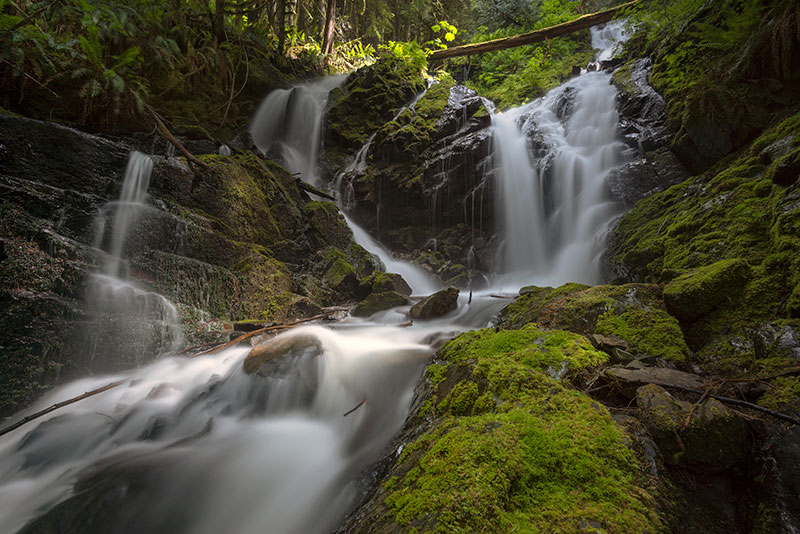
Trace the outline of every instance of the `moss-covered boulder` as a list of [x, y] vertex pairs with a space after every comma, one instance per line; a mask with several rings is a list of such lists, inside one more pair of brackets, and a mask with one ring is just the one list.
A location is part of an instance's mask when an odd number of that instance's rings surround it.
[[643, 281], [666, 284], [665, 299], [671, 303], [669, 309], [680, 318], [687, 343], [708, 371], [748, 376], [773, 374], [783, 366], [792, 365], [787, 359], [780, 363], [771, 358], [765, 359], [757, 354], [753, 333], [761, 324], [792, 318], [799, 313], [795, 289], [800, 282], [800, 188], [796, 183], [788, 187], [777, 186], [769, 176], [776, 162], [800, 147], [800, 114], [794, 114], [767, 129], [739, 152], [721, 161], [704, 173], [642, 200], [620, 220], [612, 234], [609, 246], [611, 269], [620, 281]]
[[339, 528], [339, 532], [389, 533], [410, 532], [577, 532], [588, 529], [612, 533], [661, 531], [661, 522], [639, 477], [639, 462], [626, 444], [625, 432], [614, 422], [605, 408], [550, 376], [551, 370], [566, 367], [571, 374], [605, 361], [605, 355], [593, 349], [583, 336], [561, 331], [545, 332], [530, 326], [518, 331], [481, 330], [460, 335], [443, 347], [430, 365], [414, 411], [401, 437], [409, 440], [386, 460], [388, 468], [373, 496]]
[[374, 292], [369, 295], [361, 302], [354, 309], [351, 314], [357, 317], [368, 317], [378, 312], [387, 310], [396, 307], [405, 305], [409, 303], [408, 297], [395, 291], [389, 290], [390, 291]]
[[458, 304], [457, 302], [459, 291], [457, 288], [451, 286], [435, 293], [412, 306], [409, 314], [412, 319], [417, 319], [426, 320], [441, 317], [455, 310]]
[[664, 302], [669, 312], [682, 320], [691, 320], [705, 315], [721, 303], [727, 299], [733, 298], [739, 293], [746, 282], [750, 274], [749, 266], [740, 259], [734, 258], [699, 268], [690, 273], [679, 276], [664, 287]]
[[376, 271], [369, 276], [361, 279], [359, 286], [360, 290], [366, 294], [371, 293], [379, 293], [389, 291], [393, 291], [405, 296], [411, 296], [412, 290], [406, 281], [398, 273], [387, 273], [380, 271]]
[[522, 289], [518, 298], [501, 312], [500, 324], [507, 328], [519, 328], [528, 323], [534, 323], [547, 328], [559, 328], [583, 334], [597, 334], [616, 337], [627, 342], [634, 354], [653, 356], [680, 363], [687, 359], [689, 352], [677, 320], [666, 311], [659, 286], [644, 284], [628, 284], [620, 286], [599, 286], [589, 287], [579, 284], [566, 284], [557, 288], [531, 286]]

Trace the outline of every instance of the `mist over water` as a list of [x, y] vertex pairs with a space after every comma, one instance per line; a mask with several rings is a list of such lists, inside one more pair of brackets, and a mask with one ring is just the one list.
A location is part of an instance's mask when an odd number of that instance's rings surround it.
[[[279, 335], [297, 344], [269, 373], [247, 375], [241, 366], [250, 349], [241, 347], [195, 358], [168, 356], [130, 371], [78, 380], [53, 390], [14, 420], [111, 382], [126, 380], [121, 386], [62, 408], [0, 438], [0, 532], [15, 532], [63, 502], [87, 521], [102, 510], [102, 532], [274, 534], [331, 532], [358, 499], [357, 476], [384, 454], [407, 417], [416, 385], [436, 342], [468, 329], [485, 327], [508, 301], [490, 296], [492, 290], [514, 291], [522, 285], [596, 280], [596, 261], [606, 227], [617, 211], [606, 195], [604, 177], [619, 162], [613, 87], [607, 74], [592, 71], [578, 77], [531, 104], [493, 116], [493, 123], [504, 241], [498, 261], [502, 267], [491, 290], [459, 297], [458, 309], [446, 317], [401, 328], [408, 307], [382, 312], [368, 319], [349, 319], [330, 326], [302, 326]], [[316, 183], [321, 123], [328, 92], [343, 79], [330, 79], [269, 94], [250, 127], [257, 145], [268, 154], [279, 149], [290, 171]], [[138, 215], [118, 211], [110, 234], [103, 227], [98, 243], [111, 240], [110, 256], [116, 259], [99, 278], [108, 290], [127, 292], [131, 302], [147, 302], [122, 273], [125, 235]], [[381, 258], [388, 271], [401, 273], [417, 295], [426, 294], [440, 287], [422, 270], [396, 259], [364, 231], [351, 224], [357, 242]], [[141, 176], [129, 184], [126, 176], [120, 205], [140, 206], [145, 203], [146, 180]], [[358, 166], [370, 148], [367, 144], [355, 162]]]

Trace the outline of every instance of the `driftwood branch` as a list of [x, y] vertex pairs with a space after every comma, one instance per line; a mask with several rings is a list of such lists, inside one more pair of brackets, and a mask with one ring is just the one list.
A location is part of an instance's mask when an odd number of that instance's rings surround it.
[[343, 417], [345, 417], [356, 411], [359, 408], [367, 401], [366, 396], [362, 401], [353, 408], [343, 414]]
[[549, 39], [562, 36], [600, 24], [611, 20], [621, 11], [638, 3], [641, 0], [636, 0], [599, 12], [582, 16], [571, 21], [538, 30], [517, 35], [483, 42], [464, 45], [435, 51], [429, 56], [429, 60], [437, 60], [455, 57], [472, 55], [540, 42]]
[[159, 116], [149, 104], [143, 103], [144, 107], [150, 112], [154, 119], [157, 127], [169, 142], [173, 144], [189, 161], [203, 168], [208, 169], [208, 165], [197, 158], [187, 150], [183, 144], [170, 132]]
[[325, 318], [337, 312], [337, 308], [317, 315], [287, 323], [266, 327], [249, 332], [238, 337], [228, 342], [193, 355], [192, 357], [197, 357], [202, 355], [213, 354], [234, 346], [245, 340], [263, 333], [291, 328], [300, 324]]
[[308, 183], [299, 178], [297, 178], [298, 187], [305, 192], [310, 193], [335, 202], [338, 200], [335, 197]]
[[1, 430], [0, 431], [0, 436], [8, 433], [31, 421], [48, 414], [60, 408], [109, 390], [114, 388], [130, 380], [126, 378], [118, 381], [113, 382], [101, 387], [87, 392], [83, 394], [52, 405], [49, 407], [24, 417], [19, 421]]

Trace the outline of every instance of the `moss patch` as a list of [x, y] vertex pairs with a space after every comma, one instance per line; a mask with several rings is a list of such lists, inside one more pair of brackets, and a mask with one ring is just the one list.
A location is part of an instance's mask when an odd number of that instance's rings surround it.
[[679, 362], [685, 361], [689, 353], [677, 320], [666, 312], [658, 285], [628, 284], [620, 286], [599, 286], [589, 287], [578, 284], [566, 284], [554, 289], [531, 286], [523, 289], [520, 296], [501, 313], [501, 322], [505, 327], [516, 328], [532, 322], [547, 328], [559, 328], [583, 334], [595, 333], [616, 336], [626, 341], [639, 353]]
[[648, 509], [650, 497], [636, 483], [639, 468], [622, 432], [603, 407], [547, 375], [547, 369], [565, 364], [574, 371], [603, 362], [606, 355], [595, 351], [580, 335], [558, 331], [544, 332], [530, 325], [517, 331], [484, 330], [462, 334], [444, 346], [426, 374], [435, 388], [433, 399], [439, 399], [435, 426], [404, 449], [391, 479], [384, 485], [385, 503], [393, 522], [410, 532], [577, 532], [590, 527], [605, 532], [656, 532], [661, 529], [659, 519]]

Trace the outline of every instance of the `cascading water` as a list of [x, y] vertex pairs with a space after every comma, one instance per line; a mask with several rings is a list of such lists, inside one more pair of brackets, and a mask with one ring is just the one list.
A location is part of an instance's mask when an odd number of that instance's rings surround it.
[[[130, 155], [124, 176], [119, 200], [106, 204], [96, 219], [95, 247], [100, 248], [106, 238], [108, 253], [101, 273], [95, 274], [90, 281], [87, 293], [89, 307], [94, 313], [94, 319], [87, 330], [85, 347], [92, 355], [92, 361], [96, 358], [113, 359], [105, 353], [117, 352], [117, 364], [122, 365], [140, 364], [157, 354], [174, 348], [181, 343], [182, 337], [177, 310], [171, 302], [159, 294], [141, 289], [127, 279], [127, 265], [123, 257], [128, 236], [140, 216], [151, 209], [145, 202], [153, 165], [152, 159], [134, 150]], [[106, 233], [106, 222], [113, 213], [110, 230]], [[123, 357], [118, 351], [120, 346], [128, 347]]]
[[[598, 259], [610, 223], [619, 212], [618, 206], [611, 200], [605, 181], [609, 172], [619, 164], [623, 146], [616, 138], [618, 116], [615, 106], [616, 91], [607, 72], [586, 72], [530, 104], [493, 115], [493, 130], [498, 182], [498, 212], [501, 216], [500, 231], [504, 239], [499, 251], [500, 283], [515, 287], [525, 284], [558, 285], [567, 282], [597, 283], [599, 279]], [[622, 26], [617, 24], [593, 30], [593, 44], [601, 49], [600, 56], [605, 57], [621, 36]]]
[[[358, 498], [357, 475], [383, 454], [406, 417], [420, 373], [433, 349], [429, 339], [485, 325], [506, 302], [487, 295], [470, 300], [461, 295], [457, 312], [435, 321], [418, 321], [407, 329], [385, 325], [407, 320], [391, 310], [368, 321], [345, 321], [334, 327], [306, 326], [281, 334], [281, 341], [292, 346], [286, 356], [255, 374], [244, 373], [243, 362], [249, 349], [239, 348], [195, 358], [169, 356], [127, 373], [83, 379], [54, 390], [17, 418], [111, 382], [125, 380], [120, 386], [63, 408], [0, 437], [0, 532], [39, 532], [45, 527], [71, 533], [131, 532], [166, 533], [325, 533], [334, 528]], [[577, 262], [580, 276], [590, 277], [582, 258], [591, 258], [596, 225], [608, 220], [601, 178], [615, 162], [613, 92], [604, 73], [586, 73], [534, 104], [495, 117], [495, 143], [505, 191], [529, 203], [503, 206], [519, 218], [506, 221], [506, 269], [529, 275], [520, 284], [570, 276], [555, 270]], [[431, 281], [419, 273], [408, 273], [363, 232], [354, 227], [356, 237], [382, 256], [390, 270], [402, 273], [418, 292], [428, 292]], [[536, 125], [550, 156], [532, 164], [521, 125]], [[286, 105], [278, 115], [287, 137], [275, 137], [269, 144], [288, 146], [297, 122]], [[562, 123], [554, 105], [571, 86], [575, 94], [572, 114]], [[314, 149], [302, 153], [308, 159], [289, 169], [316, 177]], [[124, 240], [127, 227], [136, 219], [136, 211], [124, 216], [117, 213], [122, 228], [110, 234]], [[144, 189], [129, 187], [139, 195], [120, 200], [134, 207], [144, 203]], [[116, 261], [103, 277], [117, 276], [123, 263]], [[267, 132], [267, 124], [255, 120], [252, 129]], [[278, 96], [287, 102], [293, 97], [283, 92]], [[308, 128], [318, 134], [319, 122]], [[125, 250], [115, 243], [108, 250]]]
[[343, 83], [345, 76], [330, 76], [313, 83], [295, 86], [291, 88], [276, 90], [270, 93], [260, 106], [255, 115], [250, 128], [250, 132], [257, 147], [267, 154], [282, 159], [288, 171], [299, 175], [304, 181], [318, 186], [317, 157], [321, 140], [321, 127], [329, 92]]

